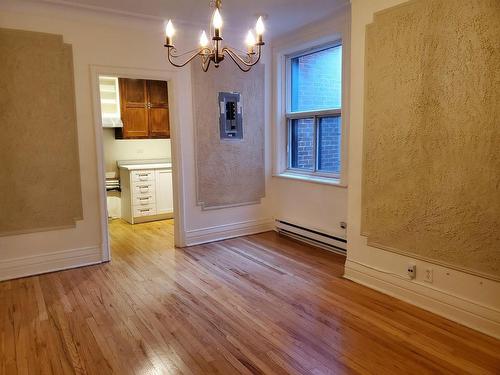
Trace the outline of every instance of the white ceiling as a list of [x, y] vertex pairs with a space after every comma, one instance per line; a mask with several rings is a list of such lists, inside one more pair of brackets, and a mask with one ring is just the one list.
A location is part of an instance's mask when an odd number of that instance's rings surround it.
[[[282, 35], [292, 30], [327, 17], [343, 4], [350, 0], [223, 0], [221, 12], [226, 26], [233, 29], [248, 28], [254, 26], [257, 15], [267, 14], [266, 27], [273, 37]], [[115, 11], [142, 16], [168, 19], [202, 26], [209, 22], [211, 11], [209, 7], [211, 0], [41, 0], [54, 3], [60, 3], [82, 7], [88, 7], [104, 11]]]

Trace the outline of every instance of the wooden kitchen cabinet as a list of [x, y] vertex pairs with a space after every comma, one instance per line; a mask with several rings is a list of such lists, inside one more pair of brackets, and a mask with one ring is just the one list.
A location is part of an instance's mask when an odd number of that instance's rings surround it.
[[123, 128], [117, 128], [115, 131], [116, 138], [121, 139], [170, 138], [169, 113], [168, 102], [168, 91], [167, 82], [163, 81], [123, 78], [119, 78], [120, 100], [121, 117], [123, 124]]

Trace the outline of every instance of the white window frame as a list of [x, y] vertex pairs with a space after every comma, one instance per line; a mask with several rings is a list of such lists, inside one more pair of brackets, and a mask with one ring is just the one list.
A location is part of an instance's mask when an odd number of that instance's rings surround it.
[[[349, 72], [348, 67], [349, 51], [339, 34], [309, 41], [293, 47], [278, 49], [274, 51], [274, 72], [276, 79], [274, 88], [275, 100], [274, 105], [276, 117], [273, 133], [274, 144], [273, 155], [273, 176], [307, 181], [317, 183], [347, 187], [347, 127], [348, 119], [347, 113]], [[342, 100], [340, 109], [335, 109], [299, 112], [291, 112], [291, 59], [298, 56], [316, 52], [342, 44]], [[289, 128], [291, 119], [311, 117], [318, 117], [341, 116], [341, 158], [340, 173], [331, 173], [290, 168]]]

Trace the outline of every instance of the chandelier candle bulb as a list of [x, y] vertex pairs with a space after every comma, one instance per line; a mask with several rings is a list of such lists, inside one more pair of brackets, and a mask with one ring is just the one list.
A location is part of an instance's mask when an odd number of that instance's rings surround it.
[[261, 16], [260, 16], [257, 21], [256, 24], [256, 32], [258, 37], [258, 41], [259, 43], [263, 43], [263, 34], [265, 30], [264, 24]]
[[220, 36], [220, 30], [222, 26], [223, 23], [221, 15], [218, 8], [216, 8], [214, 13], [213, 20], [213, 24], [215, 31], [215, 38], [219, 38]]
[[248, 49], [247, 48], [248, 54], [254, 54], [254, 47], [256, 43], [255, 38], [251, 30], [249, 30], [246, 38], [246, 42]]
[[172, 42], [173, 35], [175, 34], [175, 30], [171, 21], [172, 20], [169, 20], [165, 28], [166, 40], [166, 46], [171, 46], [173, 45]]
[[[200, 42], [199, 40], [200, 45], [202, 48], [206, 48], [209, 42], [205, 31], [203, 31], [200, 37]], [[204, 51], [203, 53], [205, 53]]]

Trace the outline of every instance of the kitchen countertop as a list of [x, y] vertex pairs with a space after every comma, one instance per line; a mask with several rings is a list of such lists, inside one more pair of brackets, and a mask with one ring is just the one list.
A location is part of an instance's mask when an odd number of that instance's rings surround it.
[[145, 160], [125, 160], [117, 161], [117, 167], [129, 170], [157, 169], [172, 169], [172, 164], [170, 159], [147, 159]]

